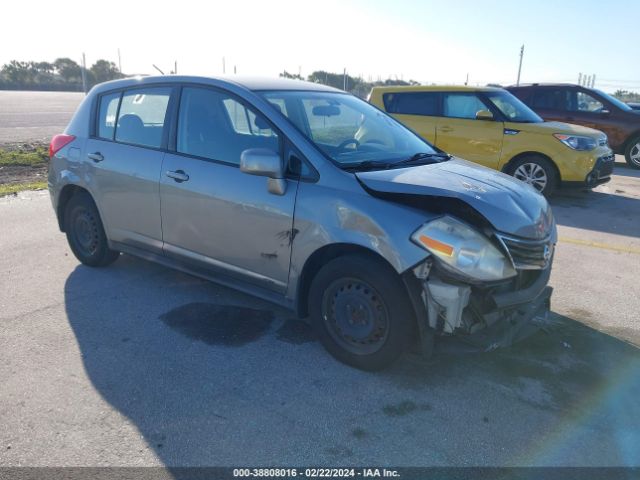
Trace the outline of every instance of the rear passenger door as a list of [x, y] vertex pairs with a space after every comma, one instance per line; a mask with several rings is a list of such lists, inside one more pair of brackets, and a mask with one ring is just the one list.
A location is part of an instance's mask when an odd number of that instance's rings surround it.
[[195, 267], [249, 282], [261, 287], [280, 292], [285, 292], [288, 278], [294, 207], [298, 181], [287, 179], [287, 188], [284, 195], [277, 195], [267, 192], [267, 178], [242, 173], [239, 168], [241, 152], [249, 148], [267, 148], [282, 154], [283, 139], [262, 116], [233, 96], [221, 90], [185, 86], [181, 92], [177, 123], [170, 148], [176, 151], [166, 154], [163, 164], [160, 188], [163, 235], [165, 255]]
[[110, 240], [158, 253], [162, 252], [162, 239], [160, 211], [159, 181], [166, 135], [165, 122], [172, 91], [171, 87], [146, 87], [102, 94], [98, 101], [97, 117], [93, 134], [86, 143], [84, 163], [87, 177], [92, 181], [91, 189], [100, 211], [107, 235]]
[[393, 93], [383, 93], [383, 102], [385, 107], [385, 111], [417, 133], [423, 138], [433, 144], [436, 142], [436, 131], [437, 119], [440, 109], [440, 94], [437, 92], [393, 92]]
[[465, 159], [494, 169], [498, 168], [502, 148], [503, 134], [503, 122], [499, 120], [476, 120], [476, 113], [481, 110], [491, 110], [475, 93], [444, 92], [443, 97], [443, 116], [438, 119], [436, 139], [436, 146], [447, 152]]

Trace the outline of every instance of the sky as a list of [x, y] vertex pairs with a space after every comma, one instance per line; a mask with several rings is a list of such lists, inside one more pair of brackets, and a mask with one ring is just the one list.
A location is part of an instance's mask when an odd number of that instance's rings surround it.
[[618, 88], [640, 92], [640, 0], [515, 1], [313, 0], [234, 0], [230, 1], [182, 0], [175, 2], [136, 0], [85, 1], [67, 0], [46, 1], [18, 0], [3, 4], [3, 26], [0, 30], [0, 65], [14, 59], [48, 61], [67, 56], [79, 62], [85, 52], [88, 67], [100, 57], [118, 63], [118, 48], [124, 74], [155, 74], [153, 64], [168, 73], [176, 60], [179, 74], [222, 75], [223, 61], [229, 74], [276, 76], [284, 70], [305, 76], [315, 70], [343, 71], [366, 80], [391, 77], [428, 83], [464, 84], [468, 73], [470, 85], [493, 83], [508, 85], [516, 82], [520, 47], [525, 44], [521, 82], [577, 82], [579, 73], [596, 75], [595, 87], [611, 92]]

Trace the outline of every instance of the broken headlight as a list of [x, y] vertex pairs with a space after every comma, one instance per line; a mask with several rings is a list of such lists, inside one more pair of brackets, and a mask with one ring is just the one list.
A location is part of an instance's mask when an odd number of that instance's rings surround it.
[[432, 253], [445, 267], [450, 269], [454, 272], [476, 280], [485, 281], [493, 281], [505, 279], [516, 275], [516, 272], [510, 260], [497, 248], [492, 244], [488, 238], [473, 228], [450, 216], [442, 216], [424, 225], [411, 236], [412, 241]]

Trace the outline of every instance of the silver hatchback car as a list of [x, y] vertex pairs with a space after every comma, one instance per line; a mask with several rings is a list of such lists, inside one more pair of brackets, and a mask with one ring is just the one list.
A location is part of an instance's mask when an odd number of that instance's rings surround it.
[[61, 231], [66, 233], [71, 250], [83, 264], [100, 268], [114, 262], [122, 251], [245, 291], [294, 310], [301, 317], [309, 317], [326, 349], [338, 359], [361, 369], [374, 370], [386, 367], [410, 347], [430, 354], [435, 336], [454, 335], [483, 350], [509, 345], [532, 331], [547, 318], [551, 289], [548, 284], [557, 234], [552, 212], [544, 197], [529, 186], [506, 175], [447, 155], [368, 103], [334, 88], [299, 81], [174, 76], [119, 80], [97, 85], [83, 102], [64, 133], [53, 138], [50, 148], [49, 191]]

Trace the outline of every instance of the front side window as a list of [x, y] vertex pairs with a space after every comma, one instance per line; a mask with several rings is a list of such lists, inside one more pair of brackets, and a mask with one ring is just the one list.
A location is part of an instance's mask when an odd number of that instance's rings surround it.
[[486, 93], [486, 98], [505, 116], [508, 121], [522, 123], [538, 123], [543, 122], [543, 119], [541, 118], [526, 105], [512, 94], [505, 91], [496, 91]]
[[383, 95], [383, 101], [387, 112], [393, 114], [417, 115], [426, 116], [438, 116], [438, 106], [439, 94], [435, 92], [401, 92], [399, 93], [387, 93]]
[[604, 107], [602, 103], [590, 95], [584, 92], [579, 91], [577, 94], [577, 99], [576, 103], [577, 111], [583, 112], [587, 112], [596, 113], [602, 111]]
[[264, 117], [227, 94], [215, 90], [189, 87], [183, 89], [179, 107], [177, 141], [176, 146], [177, 152], [232, 164], [239, 165], [241, 153], [248, 148], [266, 148], [279, 153], [279, 137]]
[[426, 142], [391, 117], [366, 102], [351, 95], [335, 92], [299, 91], [269, 91], [261, 94], [285, 115], [293, 125], [315, 144], [319, 150], [340, 166], [349, 167], [366, 161], [377, 162], [394, 162], [404, 160], [418, 153], [436, 154], [437, 152]]
[[119, 92], [110, 94], [103, 95], [100, 99], [98, 118], [98, 137], [109, 140], [113, 140], [114, 136], [116, 121], [117, 110], [121, 95]]
[[157, 148], [161, 146], [163, 130], [167, 108], [172, 89], [164, 87], [149, 88], [124, 91], [120, 107], [115, 135], [115, 141]]
[[443, 113], [446, 117], [466, 119], [475, 119], [478, 111], [483, 110], [487, 110], [487, 106], [474, 94], [445, 93], [443, 100]]

